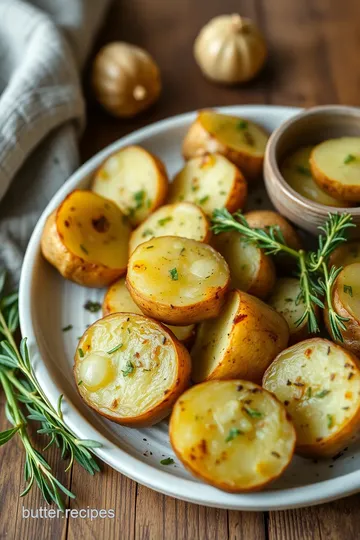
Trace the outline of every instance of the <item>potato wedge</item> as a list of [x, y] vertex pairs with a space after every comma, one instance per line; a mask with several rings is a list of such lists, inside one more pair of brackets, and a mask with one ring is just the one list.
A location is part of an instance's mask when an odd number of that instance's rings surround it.
[[108, 285], [116, 279], [125, 274], [128, 260], [128, 244], [130, 233], [130, 228], [119, 208], [112, 202], [90, 191], [76, 190], [69, 194], [57, 209], [47, 219], [41, 238], [41, 248], [43, 255], [59, 272], [65, 278], [88, 287], [102, 287]]
[[225, 207], [231, 212], [244, 207], [247, 195], [247, 184], [241, 172], [227, 159], [219, 154], [206, 154], [206, 155], [190, 159], [176, 176], [170, 186], [169, 202], [188, 201], [196, 204], [201, 207], [207, 215], [211, 215], [215, 209]]
[[215, 249], [221, 253], [229, 265], [231, 277], [231, 286], [263, 299], [269, 295], [275, 285], [276, 277], [275, 267], [272, 259], [268, 256], [259, 248], [248, 242], [236, 231], [229, 231], [231, 232], [222, 233], [214, 236], [211, 242]]
[[208, 242], [211, 236], [210, 225], [206, 216], [199, 206], [186, 202], [164, 205], [152, 214], [140, 225], [133, 232], [130, 239], [129, 252], [132, 253], [138, 245], [154, 237], [163, 236], [179, 236], [196, 240], [202, 242]]
[[237, 117], [217, 113], [211, 110], [203, 110], [198, 113], [198, 117], [190, 127], [183, 141], [183, 154], [185, 159], [189, 159], [203, 154], [216, 152], [222, 154], [235, 164], [241, 171], [247, 179], [255, 179], [261, 176], [262, 172], [265, 149], [268, 139], [268, 134], [260, 126], [249, 120]]
[[323, 142], [315, 147], [311, 153], [310, 162], [311, 171], [316, 182], [320, 188], [334, 198], [351, 202], [356, 202], [360, 201], [360, 137], [344, 137], [336, 139], [331, 139]]
[[263, 380], [263, 386], [277, 397], [286, 407], [293, 421], [297, 434], [297, 443], [296, 452], [305, 456], [332, 457], [356, 438], [360, 427], [360, 377], [359, 360], [343, 348], [325, 339], [313, 338], [294, 345], [280, 353], [265, 373]]
[[310, 200], [324, 205], [336, 207], [348, 207], [353, 205], [348, 202], [339, 200], [331, 196], [320, 188], [315, 181], [312, 175], [310, 167], [310, 156], [314, 146], [306, 146], [298, 149], [285, 158], [280, 168], [280, 172], [286, 181], [296, 192]]
[[197, 382], [215, 379], [223, 379], [242, 378], [256, 383], [260, 381], [265, 371], [275, 357], [288, 345], [289, 331], [287, 323], [283, 317], [270, 307], [260, 300], [241, 291], [235, 290], [228, 294], [226, 303], [219, 317], [213, 320], [204, 322], [198, 327], [194, 345], [191, 351], [191, 356], [193, 360], [192, 379]]
[[[284, 317], [289, 327], [290, 335], [289, 344], [293, 344], [306, 339], [310, 337], [307, 320], [303, 321], [298, 327], [296, 323], [300, 320], [304, 313], [305, 309], [304, 302], [302, 301], [296, 302], [301, 290], [299, 278], [282, 278], [277, 280], [271, 296], [268, 301], [268, 304]], [[319, 314], [319, 307], [314, 304], [314, 310], [317, 317]]]
[[337, 247], [331, 254], [329, 259], [329, 263], [330, 267], [334, 265], [338, 268], [346, 266], [360, 261], [360, 241], [353, 241], [351, 242], [347, 242]]
[[190, 357], [188, 352], [168, 328], [153, 320], [137, 314], [115, 313], [97, 321], [86, 330], [80, 341], [75, 354], [74, 375], [78, 390], [85, 403], [100, 414], [117, 423], [134, 427], [151, 426], [167, 416], [176, 400], [188, 386], [190, 371]]
[[[332, 300], [333, 306], [337, 314], [348, 319], [345, 323], [346, 329], [341, 331], [343, 338], [342, 346], [349, 350], [360, 357], [360, 263], [354, 263], [345, 267], [338, 276], [332, 291]], [[328, 306], [325, 307], [324, 314], [324, 318], [328, 333], [332, 336], [330, 323]]]
[[139, 245], [130, 257], [126, 282], [127, 286], [132, 297], [143, 313], [169, 324], [178, 325], [186, 325], [193, 324], [218, 315], [224, 303], [230, 277], [228, 265], [221, 255], [209, 245], [181, 237], [158, 237]]
[[155, 156], [146, 150], [138, 146], [129, 146], [121, 149], [106, 159], [95, 175], [92, 186], [93, 191], [115, 202], [124, 214], [128, 217], [131, 224], [136, 227], [143, 221], [157, 208], [164, 202], [168, 189], [168, 178], [164, 164]]
[[[138, 314], [142, 314], [140, 309], [133, 300], [126, 286], [125, 276], [110, 286], [105, 295], [103, 303], [103, 315], [105, 316], [113, 313], [122, 312], [129, 312]], [[195, 325], [189, 325], [187, 326], [169, 326], [170, 329], [174, 334], [178, 340], [188, 346], [192, 343], [195, 333]]]
[[273, 395], [251, 382], [240, 380], [212, 381], [197, 385], [188, 390], [179, 398], [172, 411], [169, 428], [171, 444], [176, 454], [186, 468], [197, 477], [218, 488], [229, 492], [238, 493], [259, 490], [282, 474], [290, 462], [293, 454], [296, 440], [295, 430], [286, 412], [285, 408]]

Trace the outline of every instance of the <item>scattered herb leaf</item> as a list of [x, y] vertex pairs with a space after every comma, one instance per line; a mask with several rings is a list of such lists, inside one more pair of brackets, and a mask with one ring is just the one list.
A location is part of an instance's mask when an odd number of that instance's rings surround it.
[[198, 203], [200, 204], [204, 204], [208, 201], [209, 197], [209, 195], [206, 195], [202, 197], [203, 198], [198, 199]]
[[84, 353], [82, 349], [83, 348], [79, 348], [78, 350], [80, 358], [83, 358], [84, 357]]
[[244, 409], [248, 415], [252, 418], [261, 418], [265, 415], [263, 413], [255, 409], [249, 408], [251, 407], [244, 407]]
[[330, 390], [325, 389], [323, 390], [322, 390], [316, 394], [315, 395], [316, 398], [322, 398], [329, 394], [330, 392]]
[[296, 168], [296, 171], [301, 174], [305, 176], [311, 176], [311, 172], [309, 168], [302, 165], [298, 165]]
[[108, 351], [106, 352], [109, 354], [111, 354], [115, 352], [120, 349], [123, 345], [122, 343], [121, 343], [117, 345]]
[[142, 234], [142, 236], [143, 238], [149, 236], [153, 235], [153, 231], [150, 229], [145, 229]]
[[352, 286], [346, 285], [344, 285], [343, 290], [345, 294], [349, 294], [350, 297], [353, 297], [353, 291]]
[[82, 244], [80, 244], [80, 249], [86, 254], [88, 254], [89, 253], [85, 246]]
[[132, 373], [135, 369], [134, 365], [133, 364], [129, 359], [127, 362], [124, 370], [121, 370], [123, 374], [124, 377], [126, 377]]
[[159, 226], [163, 226], [167, 223], [173, 220], [173, 217], [172, 216], [168, 216], [164, 218], [158, 220], [158, 224]]
[[329, 414], [327, 414], [327, 426], [330, 430], [333, 426], [333, 416]]
[[72, 329], [74, 327], [72, 326], [74, 325], [71, 324], [67, 325], [68, 326], [62, 328], [62, 331], [65, 332], [66, 332]]
[[178, 274], [178, 272], [176, 268], [174, 268], [170, 270], [169, 273], [171, 277], [171, 278], [173, 281], [177, 281], [179, 279]]
[[84, 304], [84, 308], [88, 311], [92, 313], [95, 313], [101, 310], [101, 304], [98, 302], [94, 302], [90, 300], [89, 300]]
[[160, 461], [160, 464], [165, 465], [171, 465], [175, 463], [173, 459], [169, 457], [167, 458], [166, 458]]
[[349, 154], [345, 157], [344, 162], [344, 164], [349, 164], [356, 160], [356, 157], [354, 155], [350, 154]]
[[242, 130], [249, 128], [248, 127], [248, 122], [244, 120], [241, 120], [237, 123], [236, 128]]
[[227, 438], [226, 436], [225, 442], [229, 442], [233, 440], [236, 437], [243, 433], [237, 428], [233, 428], [235, 427], [231, 428], [229, 432]]

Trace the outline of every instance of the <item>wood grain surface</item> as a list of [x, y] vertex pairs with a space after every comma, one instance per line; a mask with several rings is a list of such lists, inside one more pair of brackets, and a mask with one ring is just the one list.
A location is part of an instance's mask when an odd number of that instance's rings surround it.
[[[360, 42], [358, 0], [115, 0], [94, 47], [94, 53], [105, 42], [121, 39], [135, 43], [149, 50], [159, 63], [163, 80], [163, 93], [158, 103], [137, 119], [122, 121], [111, 118], [95, 103], [89, 85], [89, 67], [84, 74], [84, 84], [88, 105], [88, 124], [82, 139], [81, 148], [83, 160], [118, 138], [151, 122], [176, 114], [207, 106], [259, 103], [305, 106], [329, 103], [360, 105], [360, 64], [358, 57]], [[56, 474], [77, 496], [75, 501], [68, 501], [68, 508], [115, 509], [115, 518], [80, 519], [62, 517], [51, 519], [23, 519], [23, 508], [36, 509], [44, 505], [36, 488], [24, 500], [17, 497], [23, 485], [23, 454], [15, 439], [0, 449], [0, 538], [33, 540], [66, 538], [138, 540], [216, 540], [346, 540], [360, 537], [360, 495], [333, 503], [311, 508], [280, 512], [252, 513], [218, 510], [185, 503], [159, 494], [137, 484], [104, 465], [101, 474], [92, 478], [77, 465], [66, 475], [55, 448], [48, 456]], [[242, 87], [230, 88], [210, 84], [201, 75], [192, 57], [192, 45], [199, 28], [216, 14], [237, 12], [255, 19], [263, 29], [269, 44], [270, 54], [267, 66], [257, 80]], [[0, 430], [7, 428], [0, 394]]]

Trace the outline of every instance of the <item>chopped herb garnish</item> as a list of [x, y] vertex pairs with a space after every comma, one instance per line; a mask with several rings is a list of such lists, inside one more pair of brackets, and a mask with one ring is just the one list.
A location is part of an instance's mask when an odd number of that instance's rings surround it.
[[80, 245], [80, 249], [86, 254], [88, 254], [89, 253], [85, 246], [81, 244]]
[[71, 324], [67, 325], [68, 326], [62, 328], [62, 331], [65, 332], [66, 332], [72, 329], [74, 327], [72, 326], [74, 325]]
[[302, 165], [298, 165], [296, 168], [296, 171], [301, 174], [307, 176], [311, 176], [311, 172], [309, 168]]
[[86, 310], [92, 313], [94, 313], [98, 312], [101, 308], [101, 304], [98, 302], [94, 302], [90, 300], [89, 300], [85, 303], [84, 307]]
[[169, 457], [167, 458], [166, 458], [160, 461], [160, 464], [165, 465], [170, 465], [175, 463], [173, 459]]
[[81, 386], [83, 384], [83, 380], [81, 380], [78, 382], [78, 386]]
[[176, 268], [174, 268], [169, 271], [169, 275], [170, 274], [172, 280], [177, 281], [179, 279], [178, 274], [178, 272]]
[[149, 245], [151, 246], [147, 246], [146, 249], [150, 249], [154, 248], [154, 245]]
[[134, 193], [133, 197], [136, 203], [135, 210], [139, 209], [142, 205], [146, 194], [144, 190], [137, 191], [139, 192]]
[[82, 349], [80, 348], [79, 347], [78, 351], [80, 358], [83, 358], [84, 357], [84, 353]]
[[344, 164], [348, 164], [356, 160], [356, 157], [354, 155], [350, 154], [349, 154], [345, 157], [344, 162]]
[[159, 226], [163, 226], [167, 223], [173, 220], [173, 217], [172, 216], [168, 216], [164, 218], [158, 220], [158, 224]]
[[243, 433], [237, 428], [231, 428], [229, 432], [227, 438], [226, 436], [225, 442], [229, 442], [233, 440], [236, 437]]
[[117, 345], [108, 351], [107, 350], [108, 354], [111, 354], [115, 352], [120, 349], [123, 345], [122, 343], [121, 343]]
[[195, 192], [199, 190], [199, 186], [197, 185], [192, 185], [191, 188], [192, 192]]
[[180, 252], [180, 256], [181, 255], [185, 252], [186, 248], [184, 247], [183, 247]]
[[241, 120], [237, 123], [236, 127], [241, 130], [249, 128], [248, 127], [248, 122], [244, 120]]
[[220, 195], [226, 195], [227, 193], [227, 192], [222, 190], [222, 191], [219, 192]]
[[330, 430], [333, 426], [333, 416], [329, 414], [327, 414], [327, 426]]
[[312, 388], [310, 387], [307, 388], [306, 396], [309, 398], [313, 397], [312, 396]]
[[121, 370], [123, 374], [124, 377], [126, 377], [132, 373], [135, 369], [134, 365], [133, 364], [129, 359], [127, 362], [124, 370]]
[[251, 407], [244, 407], [244, 409], [248, 415], [252, 418], [261, 418], [265, 415], [263, 413], [255, 409], [249, 408]]
[[344, 285], [343, 290], [345, 294], [349, 294], [349, 296], [353, 297], [353, 291], [352, 286], [346, 285]]
[[142, 237], [145, 237], [153, 235], [153, 231], [150, 229], [145, 229], [142, 234]]
[[324, 397], [330, 393], [330, 390], [329, 390], [326, 389], [322, 390], [316, 394], [315, 393], [315, 397], [319, 398], [323, 398]]
[[205, 196], [199, 199], [198, 202], [199, 204], [203, 204], [207, 202], [209, 198], [209, 195], [205, 195]]

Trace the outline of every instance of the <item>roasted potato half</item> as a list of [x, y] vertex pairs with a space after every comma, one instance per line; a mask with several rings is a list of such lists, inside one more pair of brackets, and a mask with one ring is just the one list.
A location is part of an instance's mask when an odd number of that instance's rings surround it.
[[195, 382], [200, 382], [215, 379], [226, 379], [241, 378], [258, 383], [261, 379], [265, 371], [277, 354], [287, 347], [289, 336], [289, 330], [285, 319], [270, 307], [260, 300], [243, 292], [234, 289], [227, 297], [226, 303], [219, 317], [213, 320], [204, 322], [198, 327], [194, 345], [191, 351], [193, 361], [192, 378]]
[[262, 172], [265, 149], [268, 139], [268, 135], [261, 127], [247, 119], [217, 113], [211, 110], [204, 110], [199, 112], [196, 120], [190, 127], [183, 141], [183, 154], [185, 159], [190, 159], [196, 156], [214, 152], [222, 154], [235, 164], [243, 173], [247, 179], [255, 179], [261, 176]]
[[164, 202], [168, 189], [168, 178], [164, 164], [155, 156], [146, 150], [138, 146], [129, 146], [119, 150], [106, 159], [95, 175], [92, 186], [93, 191], [115, 202], [134, 227], [146, 219], [150, 214]]
[[[269, 305], [275, 309], [278, 313], [282, 315], [288, 324], [290, 333], [289, 344], [293, 344], [306, 339], [310, 336], [308, 328], [307, 320], [305, 320], [299, 325], [295, 324], [300, 320], [304, 313], [305, 307], [303, 300], [297, 300], [301, 291], [300, 282], [298, 278], [282, 278], [277, 280], [271, 296], [268, 301]], [[319, 307], [314, 304], [314, 310], [317, 317], [319, 313]]]
[[190, 366], [190, 355], [169, 329], [156, 321], [140, 315], [131, 313], [115, 313], [97, 321], [86, 330], [79, 343], [75, 354], [74, 375], [78, 390], [85, 403], [100, 414], [117, 423], [134, 427], [151, 426], [167, 416], [178, 397], [182, 394], [189, 384]]
[[184, 466], [197, 477], [218, 488], [229, 492], [238, 493], [259, 490], [282, 474], [290, 462], [293, 454], [296, 440], [295, 430], [286, 412], [285, 408], [273, 395], [251, 382], [240, 380], [212, 381], [197, 385], [188, 390], [179, 398], [172, 411], [169, 428], [172, 447]]
[[352, 206], [352, 204], [348, 202], [338, 200], [322, 190], [315, 181], [311, 172], [310, 165], [310, 157], [314, 146], [306, 146], [298, 149], [294, 152], [287, 156], [281, 165], [280, 170], [282, 175], [286, 181], [296, 192], [310, 200], [324, 205], [336, 207], [345, 207]]
[[168, 236], [158, 237], [139, 245], [130, 257], [126, 281], [130, 294], [143, 313], [169, 324], [178, 325], [186, 325], [193, 324], [218, 315], [224, 303], [230, 277], [228, 265], [221, 255], [209, 245], [181, 237]]
[[297, 434], [297, 443], [296, 452], [305, 456], [331, 457], [357, 438], [360, 425], [360, 379], [359, 360], [343, 348], [326, 339], [314, 338], [297, 344], [281, 352], [265, 373], [263, 380], [263, 386], [277, 397], [286, 407], [293, 421]]
[[330, 267], [334, 265], [338, 268], [346, 266], [360, 261], [360, 241], [353, 241], [351, 242], [347, 242], [339, 246], [334, 250], [330, 256], [329, 261], [329, 265]]
[[202, 242], [208, 242], [211, 236], [210, 225], [205, 213], [197, 205], [186, 202], [170, 204], [161, 207], [148, 217], [131, 235], [129, 249], [131, 254], [138, 245], [154, 237], [163, 236], [179, 236], [196, 240]]
[[188, 201], [196, 204], [202, 208], [207, 215], [211, 215], [216, 208], [226, 208], [231, 212], [244, 207], [247, 195], [247, 184], [242, 174], [230, 161], [220, 154], [206, 154], [206, 155], [190, 159], [176, 176], [170, 186], [169, 202]]
[[360, 137], [343, 137], [341, 138], [328, 140], [321, 143], [314, 148], [311, 154], [310, 161], [311, 171], [315, 180], [321, 189], [334, 198], [351, 202], [355, 202], [360, 201]]
[[[358, 356], [360, 356], [360, 263], [354, 263], [343, 268], [338, 277], [332, 290], [332, 300], [333, 306], [337, 314], [348, 319], [345, 323], [346, 330], [341, 330], [343, 338], [343, 346]], [[328, 306], [325, 307], [324, 316], [326, 326], [330, 335], [332, 335], [330, 323]]]
[[[122, 312], [129, 312], [138, 314], [142, 314], [141, 310], [134, 302], [126, 286], [125, 278], [123, 277], [109, 287], [105, 295], [103, 303], [103, 315], [105, 316], [113, 313]], [[172, 331], [179, 341], [183, 343], [187, 346], [192, 343], [195, 332], [195, 325], [190, 325], [186, 326], [169, 326], [170, 330]]]
[[56, 210], [50, 214], [45, 224], [41, 239], [41, 248], [43, 255], [59, 272], [65, 278], [88, 287], [102, 287], [108, 285], [126, 272], [128, 257], [128, 244], [130, 233], [130, 228], [119, 208], [112, 202], [90, 191], [76, 190], [69, 194]]
[[267, 297], [274, 287], [276, 279], [276, 273], [274, 264], [272, 259], [268, 256], [258, 247], [250, 243], [236, 231], [229, 231], [214, 236], [211, 242], [215, 249], [221, 253], [229, 265], [231, 276], [231, 285], [236, 288], [263, 299]]

